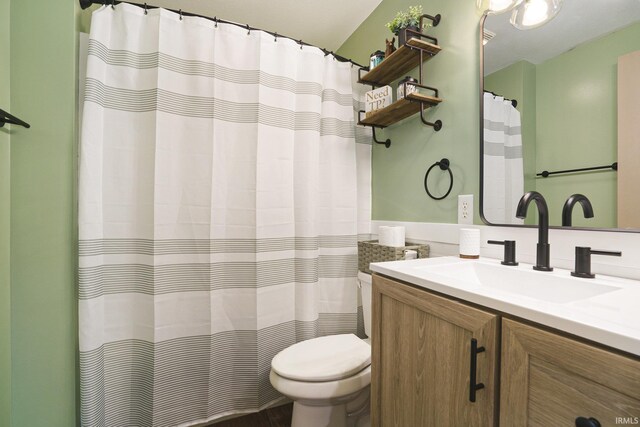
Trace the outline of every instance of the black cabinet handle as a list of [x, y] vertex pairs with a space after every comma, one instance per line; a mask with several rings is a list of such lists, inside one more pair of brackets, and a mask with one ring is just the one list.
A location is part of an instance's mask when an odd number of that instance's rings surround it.
[[575, 423], [576, 427], [601, 427], [600, 423], [597, 419], [593, 418], [589, 418], [580, 417], [576, 418]]
[[476, 338], [471, 338], [470, 376], [470, 383], [469, 398], [470, 402], [476, 402], [476, 391], [484, 388], [484, 383], [477, 383], [476, 372], [477, 374], [477, 354], [485, 351], [485, 347], [478, 347]]

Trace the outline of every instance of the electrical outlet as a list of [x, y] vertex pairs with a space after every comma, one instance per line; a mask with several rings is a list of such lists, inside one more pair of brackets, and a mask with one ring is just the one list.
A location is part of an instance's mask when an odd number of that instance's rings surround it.
[[458, 224], [473, 224], [473, 194], [467, 195], [458, 195]]

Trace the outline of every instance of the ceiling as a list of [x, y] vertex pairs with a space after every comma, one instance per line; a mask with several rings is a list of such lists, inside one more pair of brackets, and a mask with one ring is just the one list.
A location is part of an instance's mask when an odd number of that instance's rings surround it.
[[212, 17], [216, 16], [221, 19], [244, 24], [284, 35], [332, 51], [336, 51], [378, 5], [382, 0], [238, 0], [148, 0], [147, 4], [175, 10], [181, 9], [186, 12]]
[[533, 30], [518, 30], [509, 23], [511, 13], [488, 16], [484, 27], [497, 35], [485, 45], [485, 76], [520, 60], [526, 60], [534, 64], [538, 64], [567, 51], [584, 42], [595, 39], [640, 21], [640, 0], [564, 0], [562, 8], [557, 16], [545, 25]]

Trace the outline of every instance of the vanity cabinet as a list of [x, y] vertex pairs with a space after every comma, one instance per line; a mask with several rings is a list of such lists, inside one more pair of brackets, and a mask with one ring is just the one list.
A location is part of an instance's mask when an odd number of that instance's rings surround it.
[[[373, 310], [372, 335], [372, 381], [371, 385], [372, 413], [372, 426], [390, 427], [451, 426], [494, 426], [494, 411], [496, 400], [497, 344], [498, 316], [490, 312], [481, 310], [374, 274], [372, 298]], [[475, 394], [475, 402], [471, 402], [470, 382], [481, 384]], [[478, 351], [472, 356], [472, 340], [476, 340]], [[471, 374], [473, 361], [476, 365], [475, 373]]]
[[624, 424], [640, 424], [640, 361], [611, 352], [553, 333], [509, 319], [502, 319], [502, 350], [500, 400], [500, 424], [504, 426], [575, 426], [577, 417], [597, 419], [602, 427]]
[[[640, 423], [640, 358], [607, 350], [531, 324], [511, 319], [509, 315], [467, 304], [434, 292], [374, 274], [373, 283], [371, 414], [373, 427], [468, 426], [540, 427], [559, 426], [610, 426]], [[475, 402], [471, 402], [471, 385], [475, 382], [484, 385], [476, 393]], [[483, 351], [472, 356], [472, 338]], [[598, 423], [577, 423], [578, 417], [596, 419]], [[476, 373], [472, 373], [472, 361], [476, 362]]]

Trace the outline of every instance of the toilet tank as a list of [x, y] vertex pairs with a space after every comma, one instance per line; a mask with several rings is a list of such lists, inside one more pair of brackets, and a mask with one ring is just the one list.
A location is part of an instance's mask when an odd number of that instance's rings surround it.
[[358, 279], [359, 287], [361, 291], [362, 302], [363, 308], [364, 326], [367, 337], [371, 338], [372, 302], [372, 278], [371, 274], [364, 273], [360, 271], [358, 273]]

